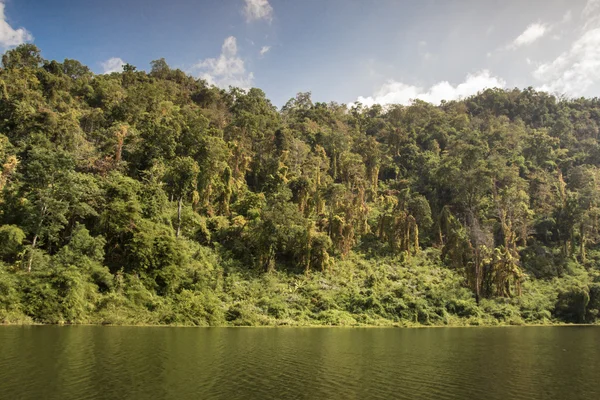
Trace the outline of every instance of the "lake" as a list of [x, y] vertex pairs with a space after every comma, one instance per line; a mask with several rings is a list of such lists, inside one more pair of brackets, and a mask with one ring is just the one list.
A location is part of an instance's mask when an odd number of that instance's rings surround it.
[[529, 327], [404, 329], [356, 328], [180, 328], [59, 326], [0, 327], [0, 399], [353, 399], [381, 398], [416, 399], [600, 399], [600, 327]]

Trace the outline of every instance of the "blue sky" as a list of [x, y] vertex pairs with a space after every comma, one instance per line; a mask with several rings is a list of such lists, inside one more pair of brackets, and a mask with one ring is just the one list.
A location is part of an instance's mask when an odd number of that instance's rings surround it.
[[151, 60], [164, 57], [170, 65], [220, 86], [261, 87], [278, 107], [300, 91], [311, 91], [315, 101], [379, 103], [408, 103], [416, 97], [432, 102], [468, 96], [486, 87], [532, 87], [570, 96], [600, 96], [600, 0], [445, 0], [402, 1], [398, 0], [171, 0], [97, 0], [0, 0], [0, 47], [5, 50], [23, 42], [31, 42], [40, 47], [46, 59], [74, 58], [89, 66], [97, 73], [118, 69], [124, 61], [146, 70]]

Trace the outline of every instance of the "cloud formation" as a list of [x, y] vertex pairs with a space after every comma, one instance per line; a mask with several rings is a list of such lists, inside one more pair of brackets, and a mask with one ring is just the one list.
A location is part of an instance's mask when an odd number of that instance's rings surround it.
[[538, 23], [533, 23], [528, 26], [523, 33], [520, 34], [508, 47], [511, 49], [516, 49], [516, 48], [531, 44], [544, 36], [549, 30], [548, 26], [544, 24]]
[[254, 77], [252, 72], [248, 73], [246, 72], [244, 60], [238, 56], [237, 41], [235, 37], [231, 36], [226, 38], [223, 44], [221, 53], [218, 58], [208, 58], [201, 61], [192, 67], [192, 71], [197, 72], [198, 77], [205, 80], [210, 84], [224, 88], [231, 86], [247, 89], [252, 86]]
[[103, 74], [108, 74], [116, 72], [122, 72], [125, 63], [122, 59], [117, 57], [113, 57], [101, 63], [101, 65], [103, 69]]
[[581, 16], [584, 22], [581, 35], [571, 44], [570, 48], [551, 61], [540, 64], [533, 72], [534, 78], [541, 82], [540, 90], [558, 94], [564, 94], [568, 96], [584, 96], [589, 88], [600, 81], [600, 0], [589, 0], [582, 12]]
[[600, 81], [600, 28], [595, 28], [585, 32], [573, 43], [568, 51], [564, 52], [551, 62], [544, 63], [538, 66], [533, 73], [534, 77], [543, 83], [539, 89], [545, 91], [573, 96], [580, 96], [584, 95], [586, 90], [596, 82]]
[[598, 25], [600, 22], [600, 0], [588, 0], [582, 12], [582, 18], [586, 21], [583, 29], [586, 29], [593, 25]]
[[245, 0], [245, 6], [243, 10], [247, 22], [250, 22], [258, 20], [265, 20], [271, 23], [273, 16], [273, 9], [267, 0]]
[[260, 55], [262, 56], [268, 52], [270, 51], [271, 47], [272, 46], [263, 46], [260, 51]]
[[25, 28], [21, 28], [15, 29], [6, 21], [5, 10], [5, 4], [0, 1], [0, 47], [5, 48], [16, 46], [33, 40], [33, 36]]
[[443, 100], [449, 101], [461, 99], [475, 94], [487, 88], [505, 88], [506, 82], [502, 79], [491, 75], [488, 70], [483, 70], [477, 73], [467, 75], [465, 81], [455, 86], [451, 85], [448, 81], [442, 81], [432, 86], [426, 90], [419, 87], [391, 80], [382, 86], [373, 96], [365, 97], [360, 96], [357, 101], [367, 106], [378, 104], [384, 105], [389, 104], [397, 104], [408, 105], [417, 99], [429, 102], [437, 105]]

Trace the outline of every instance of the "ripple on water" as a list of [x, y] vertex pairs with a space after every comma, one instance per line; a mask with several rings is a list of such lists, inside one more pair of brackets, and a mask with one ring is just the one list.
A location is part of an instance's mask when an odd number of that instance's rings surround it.
[[600, 386], [597, 375], [600, 364], [600, 329], [554, 328], [446, 329], [416, 330], [386, 329], [208, 329], [102, 327], [0, 327], [0, 399], [76, 399], [153, 399], [339, 399], [389, 398], [408, 399], [456, 399], [475, 398], [498, 399], [585, 399], [600, 398]]

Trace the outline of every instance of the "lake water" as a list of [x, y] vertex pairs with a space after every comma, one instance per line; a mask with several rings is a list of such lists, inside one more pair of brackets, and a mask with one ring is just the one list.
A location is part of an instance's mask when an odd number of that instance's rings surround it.
[[26, 327], [0, 326], [0, 399], [371, 399], [600, 399], [600, 327], [538, 327], [402, 329], [288, 328], [172, 328], [75, 326], [71, 327], [43, 326]]

